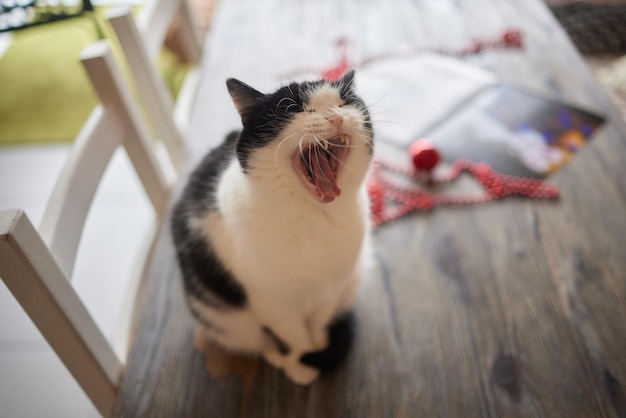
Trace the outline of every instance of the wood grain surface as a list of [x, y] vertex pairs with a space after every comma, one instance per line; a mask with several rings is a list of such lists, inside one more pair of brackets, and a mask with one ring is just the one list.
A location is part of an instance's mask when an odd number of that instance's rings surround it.
[[609, 122], [582, 153], [552, 179], [561, 189], [562, 198], [556, 202], [513, 198], [481, 205], [438, 208], [382, 226], [374, 234], [375, 264], [357, 301], [357, 341], [344, 367], [306, 387], [295, 386], [279, 372], [253, 358], [232, 357], [213, 348], [207, 363], [193, 348], [193, 324], [183, 300], [180, 280], [167, 230], [161, 234], [145, 289], [136, 340], [120, 390], [116, 417], [626, 417], [626, 165], [626, 129], [551, 14], [540, 0], [384, 0], [348, 1], [225, 0], [220, 4], [206, 50], [202, 83], [194, 114], [190, 166], [238, 122], [224, 87], [225, 77], [236, 76], [263, 90], [277, 85], [277, 74], [302, 66], [325, 67], [335, 60], [334, 39], [347, 36], [360, 57], [384, 52], [399, 45], [459, 46], [476, 37], [496, 36], [509, 27], [522, 29], [526, 41], [524, 50], [485, 52], [466, 60], [493, 71], [502, 79], [608, 116]]

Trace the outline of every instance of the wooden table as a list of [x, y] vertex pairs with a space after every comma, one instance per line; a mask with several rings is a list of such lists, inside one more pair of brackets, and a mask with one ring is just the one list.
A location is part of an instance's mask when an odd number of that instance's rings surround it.
[[334, 39], [347, 35], [356, 54], [365, 57], [403, 44], [448, 47], [466, 45], [469, 39], [494, 36], [511, 27], [522, 29], [526, 43], [523, 51], [484, 52], [467, 60], [495, 72], [502, 79], [609, 116], [609, 122], [584, 151], [553, 179], [563, 193], [559, 203], [513, 198], [482, 205], [440, 208], [386, 225], [375, 232], [376, 266], [357, 303], [359, 327], [355, 346], [345, 367], [305, 388], [293, 385], [279, 372], [257, 360], [230, 357], [216, 351], [207, 374], [202, 357], [193, 350], [192, 321], [184, 305], [178, 272], [167, 232], [162, 235], [144, 291], [145, 308], [141, 316], [136, 341], [121, 388], [117, 417], [454, 417], [459, 416], [626, 417], [626, 163], [626, 128], [541, 0], [372, 0], [360, 1], [224, 0], [218, 11], [207, 48], [203, 82], [195, 111], [192, 137], [193, 161], [238, 123], [224, 87], [225, 77], [236, 76], [263, 90], [277, 86], [276, 75], [299, 66], [325, 66], [336, 59]]

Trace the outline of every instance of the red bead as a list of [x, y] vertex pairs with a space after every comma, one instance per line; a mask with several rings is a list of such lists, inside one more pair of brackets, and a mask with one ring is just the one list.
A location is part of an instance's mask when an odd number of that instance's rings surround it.
[[504, 43], [506, 47], [511, 48], [521, 48], [523, 45], [522, 33], [517, 30], [509, 30], [504, 33], [503, 38]]
[[368, 185], [368, 192], [370, 199], [370, 204], [372, 213], [377, 217], [381, 216], [384, 209], [384, 197], [383, 186], [379, 183], [375, 181], [371, 181]]
[[476, 54], [480, 53], [483, 49], [484, 45], [483, 43], [479, 41], [475, 41], [469, 49], [468, 52], [471, 54]]
[[411, 156], [414, 167], [418, 170], [425, 171], [430, 171], [438, 164], [441, 158], [439, 153], [428, 139], [421, 139], [416, 141], [408, 148]]
[[425, 210], [431, 210], [434, 205], [433, 199], [429, 196], [423, 195], [425, 196], [422, 196], [419, 202], [419, 207]]

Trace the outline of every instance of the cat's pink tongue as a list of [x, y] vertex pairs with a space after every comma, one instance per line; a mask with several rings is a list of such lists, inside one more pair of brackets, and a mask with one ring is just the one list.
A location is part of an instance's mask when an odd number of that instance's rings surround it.
[[341, 194], [341, 190], [337, 185], [335, 175], [331, 167], [329, 159], [334, 157], [322, 152], [319, 158], [315, 159], [312, 163], [312, 167], [314, 172], [315, 184], [319, 199], [324, 203], [328, 203], [332, 201]]

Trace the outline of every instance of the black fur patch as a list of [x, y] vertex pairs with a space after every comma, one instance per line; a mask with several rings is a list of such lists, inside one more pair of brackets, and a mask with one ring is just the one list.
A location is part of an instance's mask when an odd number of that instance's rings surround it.
[[209, 209], [216, 209], [216, 204], [215, 193], [221, 175], [228, 165], [234, 155], [236, 145], [240, 132], [234, 131], [227, 135], [223, 143], [218, 147], [209, 152], [197, 167], [190, 177], [180, 200], [178, 206], [184, 206], [184, 209], [195, 215], [201, 214], [205, 212]]
[[267, 145], [273, 141], [298, 112], [302, 112], [307, 99], [305, 84], [293, 83], [283, 87], [271, 94], [265, 95], [264, 99], [254, 106], [250, 111], [250, 116], [244, 122], [243, 129], [237, 145], [237, 155], [244, 172], [249, 171], [249, 159], [254, 151]]
[[177, 254], [183, 275], [183, 280], [186, 291], [203, 300], [202, 295], [204, 291], [212, 292], [229, 307], [244, 308], [247, 302], [247, 297], [241, 284], [235, 280], [231, 273], [223, 266], [204, 238], [191, 236], [177, 243]]
[[[206, 239], [190, 229], [188, 223], [190, 217], [202, 217], [216, 206], [215, 192], [221, 175], [234, 155], [234, 146], [239, 135], [237, 131], [229, 134], [223, 144], [209, 153], [191, 175], [180, 199], [174, 208], [171, 221], [171, 229], [186, 291], [217, 309], [222, 309], [230, 307], [241, 308], [246, 307], [247, 297], [242, 286], [222, 264]], [[210, 292], [217, 297], [203, 297], [207, 292]], [[224, 302], [216, 304], [216, 299]]]
[[355, 319], [352, 312], [348, 311], [333, 321], [328, 328], [330, 342], [328, 347], [322, 351], [303, 354], [300, 360], [303, 364], [319, 369], [322, 372], [331, 372], [341, 365], [349, 353], [355, 333]]

